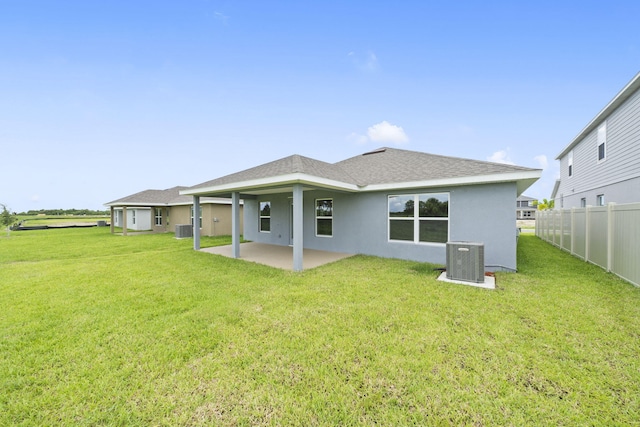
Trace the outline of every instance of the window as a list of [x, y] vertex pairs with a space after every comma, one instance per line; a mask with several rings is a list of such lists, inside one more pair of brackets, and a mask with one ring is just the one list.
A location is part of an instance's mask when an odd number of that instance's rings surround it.
[[270, 209], [271, 209], [269, 200], [264, 202], [260, 202], [259, 207], [260, 211], [259, 212], [259, 232], [271, 232], [270, 225], [270, 218], [271, 220]]
[[[202, 206], [200, 206], [199, 209], [199, 228], [202, 228]], [[194, 208], [192, 204], [191, 209], [191, 217], [190, 222], [193, 227], [194, 224]]]
[[162, 224], [162, 208], [155, 208], [155, 225], [157, 226], [161, 226]]
[[132, 210], [132, 224], [135, 225], [136, 223], [136, 211], [134, 210]]
[[570, 178], [573, 174], [573, 151], [570, 151], [568, 154], [568, 175]]
[[604, 195], [602, 194], [596, 196], [596, 205], [599, 206], [605, 206], [605, 202]]
[[316, 199], [316, 236], [332, 237], [333, 203], [333, 199]]
[[448, 217], [449, 193], [427, 193], [426, 194], [404, 195], [393, 195], [388, 197], [389, 231], [389, 240], [400, 241], [407, 241], [417, 243], [446, 243], [448, 239], [448, 232], [449, 224]]
[[581, 198], [580, 201], [580, 207], [584, 208], [585, 206], [586, 208], [586, 198]]
[[606, 156], [606, 121], [598, 128], [597, 135], [598, 158], [598, 162], [605, 160]]

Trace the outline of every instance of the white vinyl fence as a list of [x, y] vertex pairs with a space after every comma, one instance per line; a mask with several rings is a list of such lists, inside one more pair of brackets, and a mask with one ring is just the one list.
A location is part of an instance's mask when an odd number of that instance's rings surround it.
[[635, 285], [640, 287], [640, 203], [628, 204], [611, 204], [601, 207], [573, 208], [569, 210], [552, 210], [536, 212], [536, 235], [542, 239], [584, 260], [595, 264], [619, 276]]

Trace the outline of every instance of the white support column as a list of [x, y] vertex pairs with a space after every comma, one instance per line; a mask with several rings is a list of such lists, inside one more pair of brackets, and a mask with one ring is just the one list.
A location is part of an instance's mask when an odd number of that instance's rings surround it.
[[112, 205], [110, 208], [110, 233], [113, 234], [114, 232], [114, 208]]
[[199, 196], [193, 195], [193, 236], [194, 250], [199, 250], [200, 248], [200, 200]]
[[293, 188], [293, 265], [293, 271], [303, 271], [303, 189], [301, 184], [295, 184]]
[[240, 258], [240, 206], [239, 202], [240, 196], [238, 192], [233, 192], [232, 195], [232, 252], [233, 258]]

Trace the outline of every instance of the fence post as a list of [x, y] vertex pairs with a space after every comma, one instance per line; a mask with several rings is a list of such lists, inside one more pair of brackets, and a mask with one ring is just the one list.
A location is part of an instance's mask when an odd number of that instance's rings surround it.
[[586, 206], [585, 209], [585, 261], [588, 262], [590, 257], [590, 229], [591, 215], [591, 211], [590, 206]]
[[571, 216], [570, 214], [571, 220], [571, 227], [570, 231], [571, 235], [570, 240], [570, 254], [575, 255], [574, 251], [575, 241], [575, 207], [572, 207], [571, 210]]
[[563, 249], [564, 249], [564, 221], [565, 211], [561, 209], [560, 212], [560, 248]]
[[611, 202], [607, 205], [607, 271], [610, 272], [613, 266], [613, 258], [614, 236], [614, 207], [615, 203]]

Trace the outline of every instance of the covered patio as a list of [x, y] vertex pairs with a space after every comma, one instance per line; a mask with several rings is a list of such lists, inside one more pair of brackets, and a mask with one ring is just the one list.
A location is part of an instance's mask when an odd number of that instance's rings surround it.
[[[293, 255], [293, 248], [289, 246], [273, 245], [253, 242], [240, 243], [241, 255], [239, 259], [266, 265], [273, 267], [292, 271], [294, 270]], [[305, 269], [313, 268], [353, 256], [355, 254], [350, 254], [309, 249], [305, 248], [303, 251]], [[233, 249], [232, 245], [227, 245], [200, 249], [200, 251], [232, 258], [236, 258], [233, 253]]]

